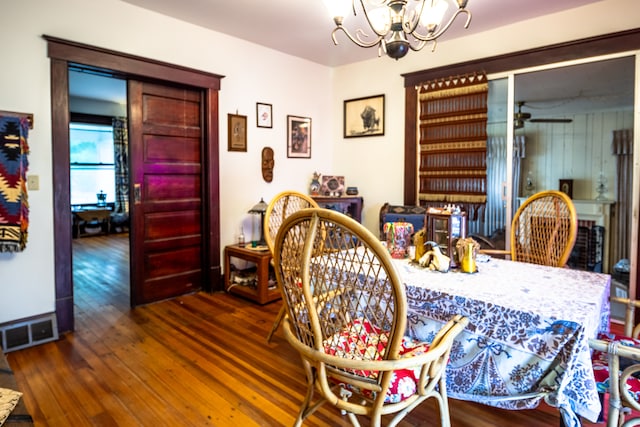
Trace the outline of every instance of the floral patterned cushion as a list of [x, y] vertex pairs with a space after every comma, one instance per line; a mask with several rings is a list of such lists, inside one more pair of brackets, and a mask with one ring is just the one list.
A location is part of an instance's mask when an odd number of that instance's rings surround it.
[[[598, 393], [606, 393], [609, 389], [609, 369], [607, 356], [607, 352], [594, 351], [592, 357], [592, 361], [595, 379], [597, 384]], [[617, 341], [622, 345], [640, 348], [640, 340], [627, 337], [622, 335], [599, 333], [597, 339], [608, 341]], [[640, 379], [633, 376], [627, 380], [627, 388], [632, 394], [637, 401], [640, 401]], [[623, 370], [632, 364], [637, 363], [632, 360], [624, 358], [620, 358], [620, 369]]]
[[[325, 341], [325, 350], [328, 354], [342, 356], [353, 353], [354, 348], [359, 355], [361, 355], [360, 359], [371, 359], [373, 355], [378, 354], [377, 360], [381, 360], [388, 340], [389, 333], [380, 329], [364, 319], [356, 319], [349, 325], [339, 332], [337, 336]], [[399, 402], [415, 394], [417, 389], [417, 382], [420, 372], [420, 367], [413, 369], [407, 369], [395, 371], [393, 380], [385, 399], [385, 403]], [[409, 337], [404, 336], [400, 353], [402, 357], [409, 357], [425, 353], [429, 350], [429, 345]], [[349, 384], [341, 384], [346, 388], [373, 398], [372, 392], [368, 390], [360, 390]], [[360, 376], [376, 379], [378, 375], [377, 371], [361, 371], [353, 372]], [[337, 345], [330, 346], [329, 342], [337, 342]], [[370, 357], [365, 357], [368, 353]]]

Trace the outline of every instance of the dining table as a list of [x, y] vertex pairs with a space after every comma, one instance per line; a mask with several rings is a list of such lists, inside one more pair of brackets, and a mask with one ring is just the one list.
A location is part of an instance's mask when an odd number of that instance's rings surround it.
[[535, 408], [543, 401], [558, 408], [565, 426], [580, 426], [583, 418], [595, 423], [601, 410], [592, 367], [588, 340], [609, 329], [609, 297], [610, 275], [566, 268], [559, 268], [486, 257], [484, 262], [477, 262], [477, 271], [468, 274], [454, 269], [444, 273], [425, 268], [407, 259], [394, 259], [393, 262], [405, 285], [408, 307], [407, 333], [417, 339], [428, 341], [433, 338], [443, 324], [455, 314], [461, 314], [469, 318], [469, 326], [455, 339], [446, 373], [448, 397], [514, 410]]

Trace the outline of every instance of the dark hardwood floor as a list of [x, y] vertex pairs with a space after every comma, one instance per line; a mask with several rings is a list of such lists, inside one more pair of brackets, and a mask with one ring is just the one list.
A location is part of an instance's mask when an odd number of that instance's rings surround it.
[[[298, 357], [278, 331], [269, 345], [265, 340], [280, 306], [279, 302], [263, 306], [223, 293], [198, 293], [133, 309], [129, 309], [127, 235], [92, 236], [74, 240], [74, 263], [76, 331], [55, 342], [9, 353], [8, 359], [36, 426], [291, 426], [305, 393], [304, 375]], [[559, 423], [558, 411], [543, 404], [537, 410], [507, 411], [467, 402], [450, 399], [451, 417], [453, 427], [491, 427], [496, 426], [557, 427]], [[427, 401], [404, 420], [400, 426], [438, 426], [439, 420], [434, 402]], [[349, 421], [327, 405], [305, 422], [304, 426], [348, 426]]]

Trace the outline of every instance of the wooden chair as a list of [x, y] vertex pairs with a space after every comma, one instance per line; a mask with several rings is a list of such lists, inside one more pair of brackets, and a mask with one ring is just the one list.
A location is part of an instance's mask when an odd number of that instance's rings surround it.
[[[294, 212], [304, 208], [315, 207], [319, 206], [311, 197], [299, 192], [288, 190], [277, 194], [270, 202], [265, 213], [263, 227], [265, 231], [265, 241], [273, 257], [274, 249], [274, 240], [279, 229], [286, 218]], [[284, 306], [282, 306], [267, 337], [267, 342], [270, 342], [273, 335], [278, 328], [281, 321], [285, 313]]]
[[538, 192], [526, 199], [516, 212], [512, 220], [510, 240], [510, 251], [489, 249], [481, 250], [482, 253], [493, 255], [507, 255], [511, 260], [551, 266], [564, 267], [568, 260], [576, 240], [577, 232], [577, 215], [575, 207], [571, 199], [563, 192], [552, 190]]
[[431, 397], [437, 400], [442, 426], [450, 426], [446, 386], [444, 375], [454, 339], [468, 324], [468, 318], [457, 315], [445, 324], [430, 344], [417, 341], [405, 335], [407, 316], [407, 305], [404, 287], [388, 253], [376, 236], [354, 220], [340, 213], [323, 209], [306, 209], [288, 216], [275, 239], [275, 259], [276, 273], [287, 314], [283, 326], [284, 335], [290, 344], [300, 353], [307, 378], [308, 390], [295, 423], [298, 427], [324, 403], [329, 403], [346, 413], [354, 426], [359, 426], [358, 416], [369, 417], [371, 426], [380, 426], [382, 414], [394, 414], [390, 425], [395, 425], [420, 403]]
[[640, 417], [637, 413], [634, 418], [625, 420], [632, 410], [640, 412], [640, 381], [638, 377], [640, 373], [640, 341], [638, 337], [640, 333], [640, 324], [634, 326], [635, 320], [635, 308], [640, 306], [640, 301], [625, 298], [611, 297], [611, 301], [626, 305], [625, 335], [599, 334], [597, 339], [590, 340], [589, 344], [593, 351], [592, 360], [598, 391], [604, 404], [604, 394], [609, 393], [607, 426], [612, 427], [640, 425]]

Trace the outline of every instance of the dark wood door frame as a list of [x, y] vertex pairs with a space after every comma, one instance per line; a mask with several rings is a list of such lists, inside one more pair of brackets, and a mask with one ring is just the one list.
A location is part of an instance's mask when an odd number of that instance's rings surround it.
[[221, 289], [219, 201], [219, 153], [218, 94], [223, 76], [87, 45], [45, 35], [51, 68], [52, 134], [54, 247], [56, 314], [59, 333], [74, 331], [74, 316], [71, 229], [71, 216], [69, 186], [69, 93], [68, 70], [70, 64], [77, 64], [112, 71], [125, 78], [180, 84], [201, 89], [204, 94], [203, 112], [204, 134], [205, 185], [203, 234], [208, 238], [205, 245], [203, 289], [208, 291]]

